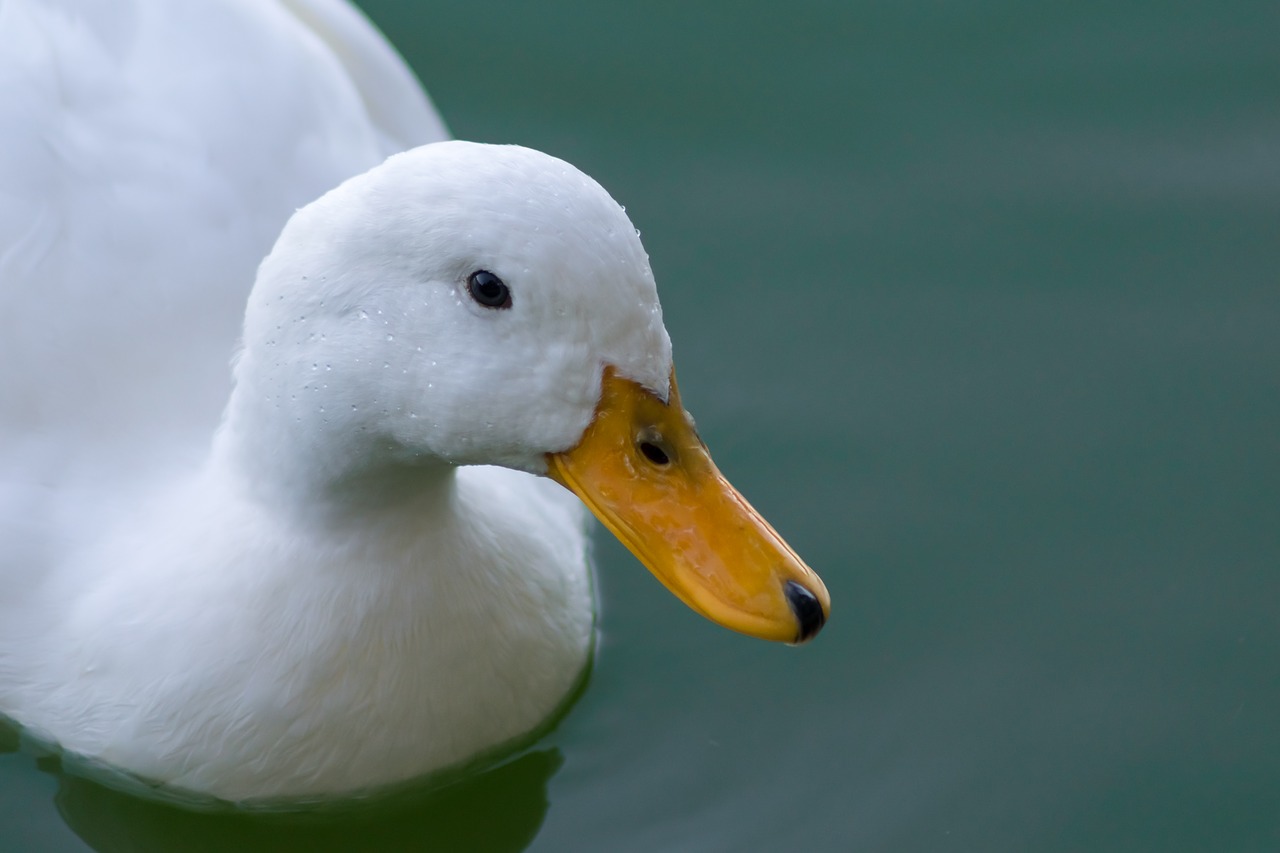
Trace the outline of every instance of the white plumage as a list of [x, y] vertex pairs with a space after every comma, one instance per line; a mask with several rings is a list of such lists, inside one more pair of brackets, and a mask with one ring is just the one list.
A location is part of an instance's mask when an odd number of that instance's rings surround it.
[[[443, 125], [396, 55], [354, 10], [330, 0], [118, 0], [107, 6], [56, 0], [3, 0], [0, 4], [0, 649], [0, 712], [67, 749], [158, 782], [232, 799], [329, 795], [395, 782], [457, 762], [536, 727], [564, 700], [589, 656], [593, 608], [581, 504], [541, 474], [545, 455], [574, 445], [593, 414], [603, 363], [665, 395], [671, 354], [646, 257], [628, 218], [600, 187], [567, 164], [526, 149], [442, 143], [415, 150], [341, 186], [294, 218], [255, 279], [254, 270], [293, 210], [400, 149], [444, 138]], [[513, 309], [494, 312], [467, 298], [466, 275], [481, 267], [502, 276], [513, 291]], [[243, 318], [244, 338], [231, 389], [229, 364]]]
[[722, 625], [766, 640], [801, 643], [821, 630], [831, 606], [824, 584], [718, 472], [680, 400], [653, 276], [635, 228], [604, 188], [565, 162], [525, 148], [444, 141], [443, 126], [402, 62], [355, 11], [338, 0], [125, 0], [103, 7], [68, 0], [0, 0], [0, 625], [0, 713], [75, 755], [168, 787], [238, 801], [339, 796], [408, 779], [466, 761], [534, 730], [563, 704], [590, 657], [594, 606], [582, 507], [566, 486], [681, 600]]

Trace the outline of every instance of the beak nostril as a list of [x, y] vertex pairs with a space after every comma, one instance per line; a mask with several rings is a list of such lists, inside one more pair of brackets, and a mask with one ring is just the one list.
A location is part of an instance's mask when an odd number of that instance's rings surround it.
[[655, 443], [647, 441], [642, 441], [639, 445], [640, 452], [651, 462], [660, 466], [669, 464], [670, 458], [663, 448]]
[[799, 627], [795, 643], [800, 644], [812, 639], [822, 629], [826, 618], [820, 602], [812, 592], [797, 582], [789, 580], [785, 583], [784, 591], [790, 607], [797, 620]]

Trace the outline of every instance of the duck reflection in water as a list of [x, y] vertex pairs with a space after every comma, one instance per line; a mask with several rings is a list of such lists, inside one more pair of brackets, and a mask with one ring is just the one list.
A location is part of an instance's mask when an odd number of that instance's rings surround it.
[[59, 768], [54, 760], [48, 770], [58, 779], [57, 808], [69, 827], [98, 853], [170, 853], [178, 849], [191, 853], [234, 850], [381, 851], [522, 851], [533, 841], [541, 827], [548, 808], [547, 783], [564, 761], [557, 748], [530, 751], [506, 763], [477, 774], [466, 775], [445, 786], [405, 790], [341, 808], [301, 813], [195, 812], [174, 805], [131, 796]]

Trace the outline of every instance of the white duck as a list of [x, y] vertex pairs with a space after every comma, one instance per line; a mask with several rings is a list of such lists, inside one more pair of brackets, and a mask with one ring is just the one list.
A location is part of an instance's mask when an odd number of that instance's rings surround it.
[[[654, 282], [635, 228], [602, 187], [566, 163], [524, 148], [443, 141], [394, 156], [293, 214], [253, 281], [252, 267], [292, 208], [400, 147], [443, 137], [443, 127], [401, 62], [357, 14], [335, 0], [122, 1], [96, 13], [72, 3], [5, 0], [0, 18], [0, 500], [0, 713], [67, 750], [164, 785], [237, 801], [341, 795], [414, 777], [466, 760], [536, 728], [565, 700], [591, 653], [593, 598], [581, 504], [557, 483], [572, 489], [671, 590], [697, 611], [736, 630], [773, 640], [804, 641], [820, 628], [830, 605], [821, 582], [717, 473], [680, 403]], [[244, 326], [229, 403], [223, 373], [241, 313]]]

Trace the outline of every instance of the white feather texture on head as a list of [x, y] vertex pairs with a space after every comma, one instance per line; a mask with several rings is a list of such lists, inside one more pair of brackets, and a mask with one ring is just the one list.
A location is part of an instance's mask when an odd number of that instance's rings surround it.
[[[341, 185], [294, 216], [260, 269], [246, 315], [243, 345], [220, 445], [238, 453], [259, 486], [274, 478], [290, 493], [337, 482], [361, 471], [408, 463], [496, 464], [536, 473], [545, 471], [544, 455], [574, 446], [593, 415], [604, 365], [666, 397], [671, 366], [671, 350], [647, 256], [627, 215], [600, 185], [563, 160], [519, 147], [443, 141], [391, 157], [384, 164]], [[483, 307], [468, 292], [468, 277], [482, 269], [499, 277], [511, 290], [510, 308]]]

